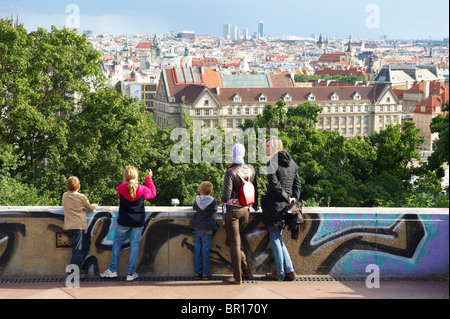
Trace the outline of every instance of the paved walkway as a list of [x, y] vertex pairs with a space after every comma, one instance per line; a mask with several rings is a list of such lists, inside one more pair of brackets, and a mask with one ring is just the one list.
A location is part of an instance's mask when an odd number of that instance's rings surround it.
[[218, 299], [227, 300], [254, 300], [263, 299], [267, 300], [284, 299], [449, 299], [449, 289], [448, 280], [439, 281], [435, 280], [401, 280], [379, 281], [379, 288], [367, 288], [365, 280], [332, 280], [325, 277], [312, 279], [306, 278], [299, 278], [292, 282], [279, 282], [256, 279], [237, 286], [224, 283], [220, 279], [208, 281], [172, 280], [168, 281], [146, 281], [145, 278], [134, 282], [128, 282], [121, 280], [95, 280], [91, 282], [81, 280], [79, 288], [67, 288], [65, 281], [47, 282], [9, 282], [3, 280], [0, 284], [0, 299], [178, 299], [193, 300], [197, 299], [208, 300]]

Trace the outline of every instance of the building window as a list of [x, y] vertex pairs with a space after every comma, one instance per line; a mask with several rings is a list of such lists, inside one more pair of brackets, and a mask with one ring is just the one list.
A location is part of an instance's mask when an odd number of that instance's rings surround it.
[[241, 110], [239, 107], [237, 110], [236, 108], [236, 113], [237, 115], [241, 115]]
[[205, 108], [204, 113], [205, 116], [209, 116], [210, 114], [210, 109], [206, 109]]
[[217, 127], [218, 125], [218, 120], [216, 119], [214, 120], [213, 121], [213, 127]]
[[333, 93], [331, 96], [331, 100], [335, 101], [339, 100], [339, 96], [334, 92]]
[[229, 108], [228, 111], [228, 115], [232, 115], [233, 113], [233, 109]]
[[248, 115], [250, 114], [250, 109], [248, 108], [245, 109], [245, 114]]
[[233, 98], [233, 102], [242, 102], [242, 99], [240, 95], [236, 93]]
[[311, 92], [308, 96], [308, 101], [315, 101], [316, 99], [315, 95]]
[[253, 113], [256, 115], [259, 113], [258, 108], [254, 108]]
[[259, 97], [259, 101], [262, 102], [266, 102], [267, 100], [267, 98], [264, 94], [263, 92]]
[[233, 126], [233, 120], [232, 119], [228, 119], [227, 122], [227, 126], [228, 128], [232, 128]]
[[204, 106], [209, 106], [209, 100], [204, 100]]
[[195, 110], [195, 115], [198, 116], [200, 116], [200, 110], [198, 109]]

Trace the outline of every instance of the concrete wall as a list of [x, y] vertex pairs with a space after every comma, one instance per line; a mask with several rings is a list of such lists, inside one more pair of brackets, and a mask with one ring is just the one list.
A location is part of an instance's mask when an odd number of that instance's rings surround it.
[[[367, 276], [366, 267], [372, 263], [379, 266], [381, 276], [449, 276], [449, 220], [448, 209], [385, 208], [304, 208], [305, 224], [298, 240], [291, 240], [289, 230], [283, 231], [283, 238], [290, 253], [297, 275]], [[71, 254], [70, 239], [62, 229], [64, 215], [61, 207], [0, 207], [0, 277], [15, 276], [64, 276], [65, 267], [70, 261]], [[188, 222], [194, 211], [188, 207], [147, 207], [146, 224], [141, 242], [137, 272], [142, 276], [173, 276], [193, 274], [193, 236]], [[88, 234], [91, 240], [90, 258], [85, 262], [90, 274], [105, 270], [109, 263], [119, 207], [100, 207], [95, 213], [88, 213]], [[259, 213], [251, 213], [249, 222], [243, 231], [242, 242], [255, 274], [264, 274], [274, 269], [267, 231], [264, 225], [258, 221]], [[212, 274], [228, 274], [232, 273], [229, 249], [225, 244], [225, 235], [220, 212], [216, 215], [219, 229], [214, 235], [211, 251]], [[129, 248], [127, 242], [123, 247], [118, 273], [123, 276], [128, 260]]]

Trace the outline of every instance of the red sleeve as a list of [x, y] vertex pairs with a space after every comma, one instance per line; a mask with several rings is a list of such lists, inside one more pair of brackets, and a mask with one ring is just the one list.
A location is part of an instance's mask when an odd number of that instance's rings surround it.
[[118, 186], [117, 189], [117, 196], [120, 197], [120, 195], [125, 195], [125, 190], [127, 194], [128, 192], [128, 186], [126, 182], [124, 182]]
[[146, 200], [154, 198], [156, 195], [156, 188], [153, 181], [151, 177], [147, 177], [144, 181], [145, 182], [145, 186], [141, 185], [143, 192], [144, 195]]

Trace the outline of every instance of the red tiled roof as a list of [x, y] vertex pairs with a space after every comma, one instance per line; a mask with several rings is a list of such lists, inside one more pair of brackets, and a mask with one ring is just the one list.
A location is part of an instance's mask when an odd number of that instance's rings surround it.
[[343, 53], [325, 53], [327, 54], [323, 54], [319, 59], [318, 62], [339, 62], [341, 56], [346, 55]]
[[151, 49], [151, 42], [143, 42], [139, 43], [136, 47], [138, 49]]
[[254, 103], [259, 102], [259, 97], [263, 92], [267, 98], [267, 103], [275, 103], [287, 93], [292, 97], [292, 102], [297, 102], [302, 103], [308, 101], [308, 97], [310, 93], [314, 94], [316, 101], [327, 101], [331, 99], [330, 96], [334, 92], [339, 96], [339, 100], [354, 101], [354, 95], [357, 91], [361, 96], [361, 100], [377, 100], [379, 96], [386, 86], [384, 85], [374, 85], [376, 86], [360, 87], [349, 86], [333, 87], [302, 87], [280, 88], [221, 88], [219, 97], [217, 95], [217, 100], [222, 103], [229, 103], [233, 102], [233, 98], [236, 93], [240, 95], [243, 103]]
[[[431, 96], [425, 100], [417, 104], [415, 109], [413, 113], [426, 113], [430, 114], [434, 113], [442, 113], [442, 110], [444, 105], [449, 99], [448, 92], [444, 92], [442, 95], [438, 96]], [[436, 107], [440, 107], [440, 111], [436, 112]], [[422, 107], [425, 107], [425, 110], [423, 111]]]
[[[193, 103], [203, 91], [207, 87], [220, 103], [232, 103], [235, 94], [239, 94], [242, 99], [242, 103], [259, 103], [259, 97], [263, 92], [267, 99], [267, 103], [274, 103], [284, 96], [288, 93], [292, 98], [292, 102], [296, 102], [300, 103], [307, 102], [309, 94], [312, 93], [316, 96], [316, 101], [327, 101], [331, 99], [330, 96], [334, 91], [339, 96], [339, 100], [343, 101], [354, 101], [354, 93], [358, 92], [361, 96], [361, 100], [371, 101], [378, 99], [380, 95], [389, 85], [380, 84], [371, 86], [354, 86], [354, 83], [350, 86], [298, 87], [291, 86], [287, 87], [253, 88], [225, 88], [215, 84], [220, 84], [220, 77], [214, 80], [210, 77], [218, 73], [210, 69], [204, 69], [203, 79], [206, 79], [203, 84], [196, 83], [188, 84], [176, 84], [174, 78], [172, 69], [164, 70], [170, 96], [175, 98], [175, 102], [181, 103], [183, 95], [185, 103]], [[218, 95], [215, 88], [217, 86], [221, 88]]]

